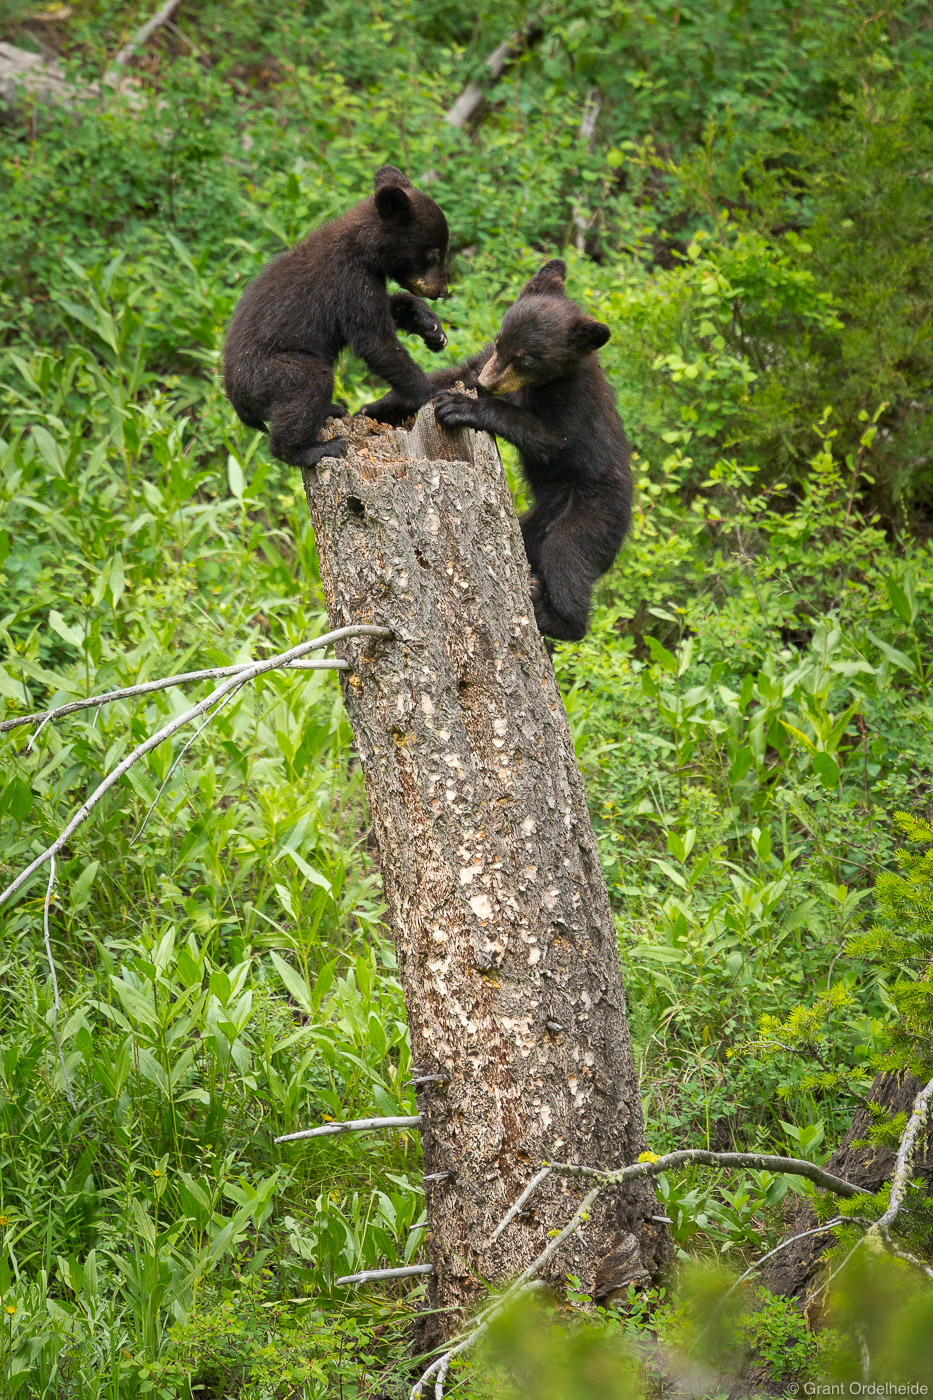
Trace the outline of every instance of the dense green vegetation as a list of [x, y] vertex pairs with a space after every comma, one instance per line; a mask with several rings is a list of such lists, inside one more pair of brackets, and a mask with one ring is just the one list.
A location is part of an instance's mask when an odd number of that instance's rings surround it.
[[[570, 0], [547, 9], [544, 40], [495, 89], [475, 131], [454, 132], [442, 112], [524, 10], [432, 0], [188, 5], [139, 59], [136, 88], [64, 115], [28, 106], [3, 129], [0, 153], [0, 718], [153, 677], [275, 653], [326, 629], [301, 482], [233, 418], [216, 376], [223, 329], [243, 284], [271, 254], [366, 192], [372, 169], [390, 159], [430, 185], [453, 226], [450, 356], [477, 348], [543, 256], [568, 256], [568, 290], [614, 328], [603, 357], [637, 450], [638, 506], [632, 536], [602, 589], [590, 637], [555, 654], [617, 917], [651, 1146], [765, 1147], [825, 1160], [880, 1066], [930, 1074], [933, 511], [932, 23], [921, 0], [894, 0], [883, 9], [831, 0], [638, 0], [628, 8]], [[335, 1289], [340, 1273], [420, 1259], [422, 1200], [416, 1139], [329, 1141], [280, 1150], [272, 1137], [326, 1118], [412, 1111], [404, 1012], [368, 841], [364, 793], [333, 676], [275, 673], [236, 693], [173, 770], [182, 741], [158, 749], [104, 800], [60, 857], [48, 924], [59, 977], [66, 1085], [53, 1040], [54, 992], [42, 940], [47, 871], [0, 912], [0, 1393], [40, 1397], [213, 1396], [405, 1395], [406, 1328], [418, 1294]], [[189, 700], [172, 690], [50, 724], [28, 749], [23, 729], [0, 736], [0, 888], [52, 838], [106, 771]], [[879, 1380], [928, 1380], [929, 1295], [891, 1308], [915, 1277], [900, 1265], [893, 1280], [858, 1276], [824, 1345], [781, 1302], [744, 1295], [715, 1342], [749, 1357], [767, 1394], [816, 1373], [859, 1377], [867, 1298]], [[629, 1350], [649, 1325], [638, 1305], [592, 1332], [504, 1322], [493, 1342], [491, 1390], [561, 1399], [634, 1394]], [[787, 1177], [685, 1171], [659, 1183], [682, 1258], [743, 1266], [779, 1240]], [[45, 12], [19, 0], [0, 11], [7, 41], [59, 48], [77, 79], [93, 79], [146, 10], [113, 0]], [[700, 1278], [661, 1310], [663, 1337], [681, 1341], [718, 1286]], [[933, 1204], [919, 1200], [905, 1223], [910, 1248], [930, 1257]], [[339, 386], [355, 407], [380, 390], [348, 359]], [[592, 87], [603, 101], [592, 147], [577, 132]], [[583, 220], [584, 250], [566, 247]]]

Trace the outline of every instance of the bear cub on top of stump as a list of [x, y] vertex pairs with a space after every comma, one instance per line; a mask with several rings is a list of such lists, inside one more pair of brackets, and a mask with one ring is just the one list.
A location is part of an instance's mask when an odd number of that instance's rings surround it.
[[[434, 299], [448, 294], [445, 264], [449, 235], [446, 218], [434, 200], [417, 190], [397, 167], [386, 165], [374, 172], [374, 193], [267, 265], [247, 288], [234, 311], [225, 346], [225, 390], [235, 410], [247, 427], [268, 429], [271, 454], [292, 466], [311, 467], [324, 457], [345, 455], [346, 438], [320, 443], [317, 435], [328, 417], [346, 417], [345, 406], [332, 402], [334, 361], [347, 344], [391, 387], [399, 402], [413, 412], [432, 395], [430, 381], [397, 339], [397, 327], [420, 334], [430, 349], [441, 350], [447, 341], [436, 317], [413, 293]], [[386, 278], [397, 281], [406, 291], [389, 297]]]
[[[611, 567], [630, 525], [632, 493], [629, 444], [596, 352], [611, 337], [609, 327], [584, 314], [565, 294], [566, 264], [557, 258], [545, 264], [527, 284], [504, 318], [496, 341], [456, 369], [433, 372], [428, 378], [436, 393], [435, 417], [446, 429], [467, 426], [497, 435], [517, 446], [524, 474], [534, 496], [534, 506], [519, 519], [532, 577], [531, 589], [537, 626], [544, 635], [577, 642], [586, 634], [593, 583]], [[403, 406], [392, 393], [363, 411], [396, 422]], [[458, 380], [481, 391], [477, 400], [449, 389]]]

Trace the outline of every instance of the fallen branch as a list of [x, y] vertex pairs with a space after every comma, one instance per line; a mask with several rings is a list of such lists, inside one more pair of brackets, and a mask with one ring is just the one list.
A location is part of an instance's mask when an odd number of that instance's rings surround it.
[[416, 1128], [422, 1123], [419, 1115], [414, 1116], [384, 1117], [328, 1123], [316, 1128], [274, 1138], [275, 1144], [328, 1136], [340, 1135], [351, 1132], [412, 1128]]
[[497, 81], [522, 53], [533, 47], [543, 35], [544, 27], [541, 16], [529, 18], [520, 30], [515, 31], [488, 56], [484, 65], [489, 75], [482, 83], [474, 80], [467, 85], [446, 114], [444, 120], [453, 127], [463, 129], [486, 100], [484, 88]]
[[0, 107], [14, 109], [21, 104], [23, 96], [32, 97], [43, 105], [73, 107], [81, 101], [100, 98], [102, 88], [117, 89], [125, 77], [125, 67], [136, 51], [144, 46], [158, 29], [169, 23], [180, 6], [181, 0], [166, 0], [165, 4], [121, 46], [107, 67], [100, 84], [95, 83], [79, 86], [68, 81], [59, 63], [13, 45], [0, 42]]
[[202, 701], [171, 721], [139, 745], [106, 776], [51, 845], [31, 862], [0, 895], [0, 905], [6, 902], [38, 868], [57, 854], [73, 834], [87, 819], [106, 793], [144, 756], [180, 729], [212, 708], [232, 689], [271, 670], [281, 669], [294, 659], [343, 639], [355, 636], [373, 636], [385, 638], [391, 635], [387, 628], [361, 624], [338, 629], [319, 638], [303, 643], [267, 660], [250, 664], [226, 681]]
[[72, 107], [82, 100], [99, 96], [98, 86], [79, 87], [67, 81], [63, 70], [57, 62], [44, 59], [42, 55], [0, 42], [0, 107], [14, 109], [21, 105], [23, 97], [33, 98], [42, 105]]
[[121, 71], [138, 49], [143, 47], [157, 30], [171, 20], [180, 5], [181, 0], [166, 0], [162, 7], [143, 24], [117, 52], [105, 71], [102, 81], [105, 86], [117, 86], [123, 75]]
[[[218, 679], [240, 674], [256, 663], [245, 662], [223, 667], [210, 668], [152, 680], [67, 703], [59, 707], [0, 721], [0, 734], [21, 726], [38, 724], [41, 728], [47, 723], [88, 708], [95, 708], [120, 700], [140, 696], [187, 684], [209, 679]], [[307, 661], [293, 661], [280, 668], [289, 670], [348, 669], [350, 664], [344, 660], [327, 659]]]

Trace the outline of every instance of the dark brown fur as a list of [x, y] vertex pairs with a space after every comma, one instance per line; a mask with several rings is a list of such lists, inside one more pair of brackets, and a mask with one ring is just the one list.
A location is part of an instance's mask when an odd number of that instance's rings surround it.
[[[534, 497], [534, 507], [519, 520], [532, 574], [532, 594], [537, 625], [542, 633], [562, 640], [580, 640], [587, 630], [593, 583], [612, 566], [630, 524], [632, 490], [629, 444], [596, 352], [609, 338], [609, 328], [587, 316], [564, 294], [565, 263], [552, 259], [532, 278], [505, 316], [495, 346], [488, 346], [460, 367], [430, 375], [436, 398], [435, 417], [445, 427], [469, 426], [501, 436], [518, 448], [523, 470]], [[394, 422], [404, 415], [402, 403], [391, 393], [365, 411]], [[459, 380], [487, 395], [474, 400], [449, 388]]]
[[447, 345], [447, 337], [439, 319], [424, 301], [405, 292], [394, 294], [390, 299], [391, 313], [397, 330], [418, 335], [432, 352], [437, 353]]
[[225, 349], [225, 389], [235, 410], [246, 426], [268, 430], [271, 454], [294, 466], [313, 466], [323, 456], [343, 456], [346, 438], [318, 443], [318, 433], [328, 416], [346, 416], [346, 408], [333, 402], [333, 364], [342, 349], [349, 345], [412, 411], [432, 396], [429, 381], [398, 340], [396, 326], [419, 333], [433, 349], [447, 342], [433, 313], [415, 296], [389, 295], [385, 280], [390, 277], [410, 293], [435, 298], [448, 293], [444, 263], [448, 242], [448, 226], [439, 205], [420, 191], [394, 166], [382, 166], [374, 175], [374, 194], [267, 265], [241, 297], [230, 324]]

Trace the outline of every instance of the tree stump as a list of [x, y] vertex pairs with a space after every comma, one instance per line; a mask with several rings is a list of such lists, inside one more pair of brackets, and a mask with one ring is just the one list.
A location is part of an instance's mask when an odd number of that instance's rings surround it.
[[[428, 404], [408, 434], [362, 419], [341, 421], [336, 431], [349, 434], [348, 455], [303, 472], [331, 627], [367, 622], [392, 628], [394, 641], [350, 640], [341, 647], [353, 670], [340, 674], [344, 699], [362, 764], [406, 1003], [414, 1061], [420, 1073], [444, 1077], [418, 1090], [427, 1198], [431, 1307], [441, 1309], [432, 1339], [455, 1326], [488, 1284], [500, 1284], [529, 1264], [572, 1214], [588, 1182], [551, 1176], [493, 1246], [489, 1235], [545, 1160], [613, 1167], [634, 1161], [646, 1149], [638, 1082], [630, 1048], [616, 935], [571, 736], [549, 656], [535, 627], [522, 539], [495, 444], [485, 433], [439, 430]], [[584, 1228], [553, 1257], [543, 1276], [556, 1282], [572, 1272], [595, 1297], [658, 1280], [672, 1253], [650, 1181], [605, 1192]]]

